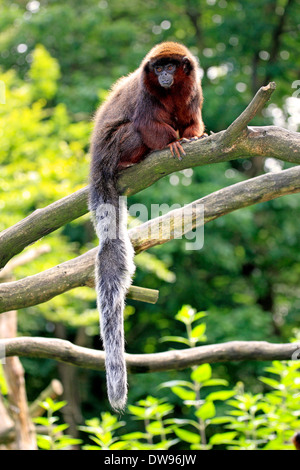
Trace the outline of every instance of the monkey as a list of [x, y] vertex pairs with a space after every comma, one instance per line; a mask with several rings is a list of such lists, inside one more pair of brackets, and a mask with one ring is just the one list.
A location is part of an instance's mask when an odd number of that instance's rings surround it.
[[118, 186], [118, 178], [120, 171], [143, 160], [151, 152], [169, 147], [172, 158], [182, 159], [185, 154], [182, 144], [187, 141], [204, 137], [204, 126], [201, 113], [203, 98], [198, 64], [196, 59], [184, 45], [174, 42], [164, 42], [153, 47], [143, 60], [137, 70], [116, 82], [105, 101], [96, 112], [90, 147], [91, 159], [90, 170], [89, 205], [96, 233], [99, 239], [99, 248], [95, 263], [95, 283], [97, 295], [97, 304], [100, 314], [100, 330], [105, 353], [105, 366], [108, 398], [113, 409], [120, 412], [124, 410], [127, 400], [127, 375], [125, 359], [123, 314], [126, 294], [131, 284], [135, 270], [133, 249], [126, 227], [127, 208], [124, 198], [120, 197]]

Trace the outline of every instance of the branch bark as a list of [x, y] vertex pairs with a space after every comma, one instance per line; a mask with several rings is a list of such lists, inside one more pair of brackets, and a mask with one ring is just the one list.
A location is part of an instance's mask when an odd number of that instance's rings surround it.
[[[8, 388], [8, 399], [10, 414], [14, 423], [14, 441], [10, 444], [11, 449], [22, 450], [36, 450], [36, 439], [34, 426], [30, 418], [25, 383], [25, 375], [23, 367], [18, 357], [8, 357], [3, 365], [3, 370]], [[17, 311], [10, 311], [1, 316], [0, 327], [0, 338], [6, 338], [2, 341], [8, 341], [14, 337], [17, 333]]]
[[[227, 129], [195, 142], [185, 143], [186, 157], [181, 161], [171, 158], [168, 149], [151, 153], [143, 162], [121, 171], [119, 179], [119, 187], [121, 192], [128, 196], [134, 194], [151, 185], [161, 178], [176, 171], [188, 168], [237, 159], [241, 157], [253, 157], [259, 154], [263, 157], [271, 157], [298, 164], [300, 163], [300, 134], [274, 126], [256, 127], [247, 127], [247, 125], [258, 112], [270, 97], [276, 86], [272, 83], [260, 89], [246, 109]], [[69, 222], [87, 213], [88, 186], [42, 209], [37, 210], [15, 225], [0, 233], [0, 269], [14, 256], [22, 251], [25, 247]]]
[[[270, 173], [227, 187], [187, 205], [183, 209], [179, 209], [145, 223], [129, 231], [131, 239], [137, 253], [144, 251], [149, 248], [166, 242], [174, 238], [174, 235], [182, 230], [183, 212], [191, 214], [192, 224], [188, 229], [195, 229], [208, 222], [238, 209], [269, 200], [285, 195], [300, 192], [300, 165], [277, 173]], [[81, 256], [40, 273], [17, 281], [0, 284], [0, 313], [13, 309], [17, 309], [32, 306], [49, 300], [55, 296], [74, 288], [82, 286], [94, 287], [94, 263], [98, 248], [94, 248]], [[137, 296], [136, 287], [131, 287], [130, 297], [139, 300]], [[204, 205], [204, 220], [195, 208]], [[157, 299], [156, 291], [148, 290], [154, 303]], [[182, 236], [186, 233], [183, 229]], [[154, 235], [159, 234], [159, 239]], [[169, 218], [170, 224], [166, 223]]]
[[[285, 344], [275, 344], [258, 341], [234, 341], [230, 342], [179, 350], [173, 350], [160, 353], [148, 354], [126, 354], [127, 369], [131, 373], [145, 373], [159, 371], [178, 370], [204, 363], [212, 363], [232, 361], [254, 360], [258, 361], [279, 360], [299, 360], [300, 352], [300, 344], [295, 343]], [[72, 365], [97, 370], [104, 370], [105, 352], [77, 346], [66, 340], [42, 338], [19, 337], [0, 340], [0, 347], [5, 348], [7, 357], [16, 355], [22, 357], [49, 358]]]
[[223, 138], [224, 144], [229, 146], [235, 142], [240, 136], [243, 131], [246, 133], [247, 125], [258, 113], [264, 107], [265, 103], [269, 100], [271, 95], [276, 87], [275, 82], [271, 82], [266, 86], [260, 88], [253, 99], [247, 107], [235, 121], [228, 127], [224, 133]]

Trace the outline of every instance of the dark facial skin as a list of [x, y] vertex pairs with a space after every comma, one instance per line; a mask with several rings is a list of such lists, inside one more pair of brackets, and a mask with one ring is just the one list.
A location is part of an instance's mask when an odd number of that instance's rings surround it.
[[171, 64], [163, 65], [156, 65], [154, 69], [155, 73], [158, 77], [159, 84], [164, 88], [170, 88], [172, 85], [174, 81], [174, 74], [176, 70], [176, 65], [169, 63]]

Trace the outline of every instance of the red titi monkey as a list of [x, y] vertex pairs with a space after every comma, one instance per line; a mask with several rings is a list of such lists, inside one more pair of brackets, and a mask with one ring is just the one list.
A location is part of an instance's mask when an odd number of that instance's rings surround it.
[[96, 232], [99, 239], [99, 250], [96, 262], [96, 286], [98, 307], [101, 313], [101, 334], [106, 354], [106, 369], [108, 396], [114, 410], [124, 410], [127, 398], [127, 378], [124, 351], [123, 314], [125, 297], [135, 270], [133, 261], [134, 251], [127, 233], [126, 222], [127, 209], [120, 198], [117, 186], [118, 170], [139, 162], [152, 151], [169, 147], [173, 157], [181, 159], [184, 152], [181, 143], [186, 140], [204, 137], [204, 127], [201, 112], [203, 98], [198, 66], [196, 60], [185, 46], [172, 42], [165, 42], [154, 47], [146, 56], [137, 70], [128, 76], [120, 79], [113, 88], [106, 101], [97, 111], [91, 143], [90, 197], [89, 206], [92, 213]]

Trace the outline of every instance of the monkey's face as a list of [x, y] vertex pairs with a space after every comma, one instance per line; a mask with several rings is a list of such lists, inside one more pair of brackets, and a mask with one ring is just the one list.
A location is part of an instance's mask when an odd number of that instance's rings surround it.
[[176, 69], [176, 65], [172, 63], [169, 63], [165, 65], [158, 65], [154, 66], [154, 71], [158, 78], [158, 81], [160, 85], [164, 88], [170, 88], [174, 82], [174, 76]]
[[185, 84], [187, 78], [191, 73], [193, 67], [189, 58], [185, 56], [181, 57], [178, 55], [173, 56], [168, 56], [150, 59], [144, 66], [144, 82], [147, 88], [150, 93], [161, 95], [161, 91], [166, 92], [164, 91], [172, 92], [173, 89], [180, 87]]

